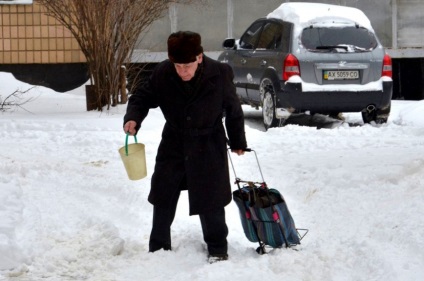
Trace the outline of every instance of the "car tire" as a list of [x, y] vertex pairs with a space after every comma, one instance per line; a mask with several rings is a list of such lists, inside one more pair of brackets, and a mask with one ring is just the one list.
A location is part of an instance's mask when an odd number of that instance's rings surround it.
[[273, 127], [277, 127], [279, 123], [279, 121], [276, 117], [275, 110], [275, 105], [274, 88], [271, 81], [268, 79], [263, 79], [261, 82], [260, 91], [261, 91], [262, 113], [263, 117], [263, 121], [265, 129], [266, 130]]

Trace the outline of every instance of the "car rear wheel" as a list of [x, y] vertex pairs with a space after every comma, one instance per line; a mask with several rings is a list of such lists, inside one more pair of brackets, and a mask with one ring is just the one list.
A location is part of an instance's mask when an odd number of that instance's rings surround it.
[[266, 130], [273, 127], [277, 127], [279, 123], [279, 121], [276, 117], [275, 110], [275, 106], [274, 89], [271, 81], [267, 79], [263, 79], [261, 83], [261, 87], [260, 87], [262, 99], [262, 106], [263, 120], [264, 126]]

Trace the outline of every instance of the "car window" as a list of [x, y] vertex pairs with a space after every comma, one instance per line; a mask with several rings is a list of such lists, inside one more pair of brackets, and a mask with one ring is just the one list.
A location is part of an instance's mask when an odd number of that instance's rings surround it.
[[275, 49], [279, 47], [281, 43], [282, 33], [282, 26], [283, 25], [272, 22], [267, 22], [264, 26], [262, 31], [256, 48], [259, 49]]
[[346, 27], [313, 27], [313, 26], [304, 29], [301, 36], [301, 41], [304, 47], [310, 50], [323, 51], [332, 50], [334, 46], [348, 46], [352, 46], [354, 51], [369, 51], [375, 48], [378, 44], [374, 34], [365, 28], [352, 26]]
[[246, 31], [241, 38], [239, 42], [239, 44], [240, 48], [247, 49], [254, 49], [255, 47], [261, 32], [262, 27], [264, 22], [263, 21], [259, 21], [252, 24]]

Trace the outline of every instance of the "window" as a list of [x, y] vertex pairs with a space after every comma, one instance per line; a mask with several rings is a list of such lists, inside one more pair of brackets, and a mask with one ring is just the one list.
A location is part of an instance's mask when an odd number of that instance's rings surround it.
[[282, 32], [282, 25], [275, 23], [271, 22], [267, 22], [264, 26], [263, 30], [260, 37], [259, 41], [257, 45], [257, 49], [275, 49], [279, 48], [281, 44]]
[[240, 40], [239, 44], [241, 48], [246, 49], [254, 49], [260, 35], [263, 24], [263, 21], [259, 21], [252, 24], [249, 28], [243, 35]]
[[344, 45], [353, 46], [361, 48], [365, 50], [371, 50], [377, 47], [377, 42], [375, 36], [365, 28], [359, 27], [350, 26], [348, 27], [309, 27], [303, 30], [301, 37], [302, 44], [308, 49], [316, 49], [325, 46], [331, 46]]
[[27, 4], [32, 4], [33, 2], [33, 0], [0, 0], [0, 4], [8, 4], [12, 5]]

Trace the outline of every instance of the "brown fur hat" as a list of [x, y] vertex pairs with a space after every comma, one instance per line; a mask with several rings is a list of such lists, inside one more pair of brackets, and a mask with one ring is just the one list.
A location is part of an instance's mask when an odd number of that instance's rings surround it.
[[182, 64], [194, 62], [197, 56], [203, 52], [203, 49], [201, 45], [201, 36], [197, 33], [189, 31], [180, 31], [172, 34], [168, 38], [167, 44], [168, 46], [168, 56], [171, 62], [176, 63], [182, 63]]

